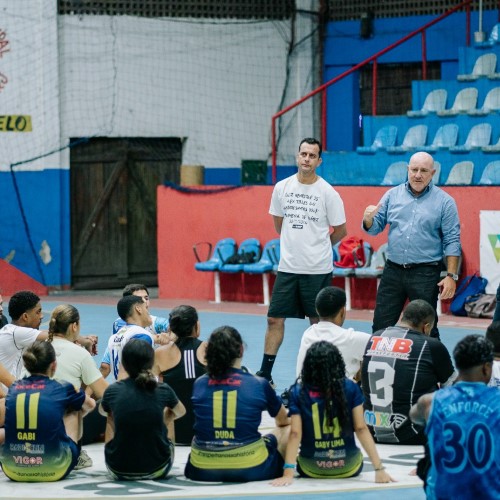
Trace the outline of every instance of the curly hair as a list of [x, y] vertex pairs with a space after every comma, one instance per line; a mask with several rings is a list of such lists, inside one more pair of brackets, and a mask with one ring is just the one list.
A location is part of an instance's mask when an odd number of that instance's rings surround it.
[[236, 359], [242, 357], [243, 345], [242, 337], [239, 332], [234, 328], [230, 326], [222, 326], [215, 329], [210, 336], [207, 345], [206, 353], [207, 371], [208, 375], [212, 378], [220, 377], [227, 373]]
[[152, 370], [154, 362], [154, 348], [144, 340], [140, 339], [130, 339], [125, 345], [122, 351], [122, 364], [131, 379], [134, 380], [137, 386], [148, 391], [152, 391], [158, 386], [158, 381]]
[[184, 338], [191, 336], [194, 329], [198, 321], [198, 315], [196, 310], [194, 307], [187, 305], [180, 305], [172, 310], [169, 315], [169, 323], [171, 331], [176, 335], [178, 340]]
[[56, 359], [56, 354], [52, 344], [44, 341], [35, 341], [29, 348], [25, 349], [22, 355], [24, 365], [27, 371], [31, 374], [45, 374], [50, 366]]
[[352, 433], [352, 426], [348, 424], [350, 423], [349, 410], [344, 390], [344, 380], [346, 376], [345, 364], [341, 354], [337, 347], [329, 342], [325, 341], [320, 341], [311, 345], [306, 353], [300, 377], [302, 384], [302, 398], [308, 389], [313, 389], [321, 393], [324, 399], [326, 416], [328, 425], [333, 426], [334, 418], [337, 417], [344, 433]]
[[49, 324], [48, 335], [48, 341], [52, 343], [54, 334], [65, 334], [71, 324], [80, 322], [80, 316], [78, 310], [73, 306], [69, 304], [62, 304], [64, 305], [59, 305], [53, 310]]
[[453, 355], [456, 367], [460, 370], [465, 371], [488, 362], [493, 362], [493, 344], [482, 335], [472, 334], [473, 335], [468, 335], [458, 342], [453, 351]]
[[492, 342], [494, 355], [500, 356], [500, 321], [494, 321], [487, 328], [485, 336], [488, 340]]
[[8, 308], [9, 315], [13, 321], [18, 320], [25, 312], [29, 311], [37, 306], [40, 301], [40, 299], [37, 295], [30, 291], [20, 291], [13, 294], [9, 301]]

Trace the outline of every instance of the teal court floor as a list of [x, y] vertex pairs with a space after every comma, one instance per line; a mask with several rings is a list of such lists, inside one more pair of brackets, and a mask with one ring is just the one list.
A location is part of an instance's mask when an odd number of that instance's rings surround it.
[[[199, 483], [187, 480], [183, 475], [183, 470], [189, 451], [189, 447], [177, 447], [174, 466], [168, 478], [160, 481], [116, 482], [108, 477], [104, 463], [103, 445], [99, 443], [84, 447], [95, 462], [93, 467], [72, 472], [66, 480], [55, 483], [11, 483], [0, 471], [0, 498], [15, 499], [144, 499], [190, 498], [203, 499], [222, 498], [226, 499], [257, 498], [264, 500], [281, 497], [316, 499], [336, 498], [369, 500], [382, 499], [390, 500], [403, 497], [407, 500], [425, 499], [420, 479], [410, 474], [422, 452], [422, 447], [378, 445], [379, 452], [391, 474], [398, 482], [380, 486], [373, 482], [374, 474], [370, 462], [366, 459], [362, 475], [352, 479], [330, 480], [296, 479], [291, 486], [284, 488], [274, 488], [267, 481], [241, 484]], [[197, 308], [200, 317], [202, 338], [206, 339], [214, 328], [227, 324], [239, 330], [246, 344], [243, 364], [254, 372], [259, 369], [263, 350], [267, 308], [254, 304], [230, 303], [214, 304], [206, 301], [166, 300], [153, 298], [150, 307], [152, 314], [168, 317], [169, 310], [178, 305], [188, 303]], [[120, 290], [87, 293], [81, 292], [55, 294], [42, 298], [44, 317], [41, 327], [46, 327], [50, 318], [50, 313], [57, 304], [71, 303], [80, 310], [82, 334], [97, 334], [99, 339], [99, 352], [95, 359], [99, 366], [111, 330], [111, 326], [116, 316], [116, 304], [120, 297]], [[273, 374], [278, 393], [293, 383], [295, 375], [295, 361], [302, 333], [308, 325], [307, 320], [286, 320], [285, 340], [278, 355]], [[489, 321], [443, 315], [440, 319], [440, 329], [442, 341], [451, 352], [458, 340], [470, 333], [484, 333]], [[365, 332], [371, 332], [372, 311], [356, 311], [349, 311], [346, 325]], [[273, 426], [272, 419], [264, 414], [261, 426], [262, 433]]]

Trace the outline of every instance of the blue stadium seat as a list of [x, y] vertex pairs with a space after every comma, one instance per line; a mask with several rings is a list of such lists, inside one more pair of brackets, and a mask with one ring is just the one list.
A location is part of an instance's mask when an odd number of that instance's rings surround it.
[[469, 110], [468, 114], [472, 116], [482, 116], [487, 115], [491, 113], [500, 111], [500, 87], [496, 87], [491, 89], [486, 96], [482, 107], [478, 109]]
[[485, 146], [484, 145], [481, 149], [483, 153], [500, 153], [500, 136], [496, 144]]
[[480, 180], [478, 185], [500, 185], [500, 160], [496, 160], [491, 162], [487, 164], [483, 172]]
[[[261, 246], [260, 241], [256, 238], [248, 238], [243, 241], [239, 246], [236, 257], [243, 259], [245, 256], [245, 254], [253, 254], [253, 262], [257, 262], [260, 258], [261, 254]], [[219, 272], [232, 273], [238, 273], [243, 271], [244, 263], [232, 263], [224, 262], [219, 268]]]
[[382, 150], [390, 146], [394, 146], [396, 142], [397, 132], [397, 126], [386, 126], [379, 129], [376, 134], [375, 138], [371, 146], [357, 147], [356, 151], [360, 154], [375, 154], [378, 150]]
[[478, 90], [473, 87], [468, 87], [459, 91], [456, 96], [453, 104], [451, 108], [442, 110], [435, 113], [439, 116], [455, 116], [460, 113], [467, 113], [468, 111], [476, 108], [477, 102]]
[[406, 182], [407, 176], [407, 170], [408, 164], [404, 161], [401, 161], [390, 164], [380, 185], [393, 186], [398, 185]]
[[390, 146], [386, 148], [388, 154], [393, 154], [404, 153], [415, 149], [425, 145], [427, 137], [427, 133], [428, 129], [427, 125], [421, 125], [411, 126], [407, 131], [403, 140], [402, 144], [398, 146]]
[[497, 57], [495, 53], [487, 53], [479, 56], [475, 62], [472, 72], [469, 74], [465, 74], [457, 75], [457, 81], [474, 81], [482, 77], [488, 77], [494, 74], [496, 69]]
[[[237, 252], [237, 246], [235, 240], [232, 238], [226, 238], [218, 241], [214, 249], [213, 253], [211, 253], [212, 247], [211, 243], [204, 242], [198, 243], [193, 246], [193, 251], [198, 262], [195, 263], [195, 269], [204, 272], [214, 272], [214, 285], [215, 303], [221, 303], [220, 282], [219, 269], [227, 259]], [[201, 261], [199, 257], [198, 248], [201, 245], [208, 245], [209, 251], [209, 258], [205, 261]]]
[[473, 177], [474, 165], [472, 161], [463, 161], [454, 165], [451, 170], [445, 183], [445, 185], [470, 185]]
[[474, 149], [478, 149], [489, 145], [491, 140], [491, 136], [492, 128], [489, 123], [481, 123], [476, 125], [471, 128], [464, 144], [462, 145], [450, 147], [449, 150], [452, 153], [467, 153]]
[[279, 263], [279, 255], [276, 261], [276, 246], [279, 246], [280, 239], [279, 238], [268, 241], [264, 247], [260, 260], [257, 262], [243, 265], [243, 272], [250, 274], [262, 274], [263, 282], [263, 301], [264, 305], [269, 305], [270, 301], [269, 286], [269, 273], [273, 272], [274, 265]]
[[423, 151], [430, 152], [434, 152], [440, 149], [445, 149], [456, 145], [457, 140], [458, 136], [459, 126], [453, 123], [440, 126], [436, 133], [432, 143], [428, 146], [424, 146], [420, 148]]
[[439, 185], [440, 180], [441, 168], [441, 163], [437, 161], [434, 161], [434, 166], [435, 172], [433, 176], [433, 184], [438, 185]]
[[407, 111], [407, 117], [421, 117], [426, 116], [430, 113], [435, 113], [444, 110], [446, 105], [447, 95], [447, 89], [435, 89], [428, 93], [426, 97], [423, 105], [420, 110], [413, 110]]

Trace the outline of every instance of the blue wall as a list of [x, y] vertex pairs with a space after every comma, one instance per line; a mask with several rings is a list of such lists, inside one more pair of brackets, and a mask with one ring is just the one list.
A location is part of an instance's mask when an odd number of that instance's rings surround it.
[[[2, 228], [0, 242], [0, 257], [4, 259], [8, 256], [12, 258], [9, 262], [17, 268], [47, 286], [70, 285], [70, 223], [69, 200], [69, 170], [50, 169], [36, 172], [25, 171], [14, 173], [18, 188], [28, 230], [35, 252], [31, 249], [22, 214], [15, 191], [13, 179], [10, 172], [0, 172], [0, 203], [2, 218]], [[44, 239], [50, 248], [51, 263], [44, 264], [39, 254]]]

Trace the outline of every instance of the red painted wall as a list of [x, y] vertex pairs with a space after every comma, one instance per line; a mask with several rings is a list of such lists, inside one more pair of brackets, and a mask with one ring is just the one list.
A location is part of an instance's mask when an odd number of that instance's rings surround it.
[[44, 296], [48, 295], [48, 288], [8, 263], [4, 260], [0, 260], [0, 292], [4, 297], [13, 295], [15, 292], [23, 290], [29, 290], [40, 296]]
[[[200, 193], [183, 193], [168, 187], [158, 186], [158, 266], [159, 294], [161, 298], [177, 298], [214, 300], [213, 273], [203, 273], [194, 270], [195, 257], [192, 248], [195, 243], [203, 241], [214, 243], [220, 239], [231, 236], [239, 243], [248, 237], [258, 237], [263, 245], [268, 240], [276, 237], [271, 217], [268, 212], [272, 186], [250, 186], [208, 194], [202, 191], [222, 189], [212, 186], [199, 188]], [[462, 275], [479, 270], [479, 210], [500, 210], [500, 187], [450, 187], [445, 189], [457, 202], [462, 226], [462, 242], [464, 257]], [[370, 242], [375, 249], [387, 240], [387, 231], [375, 237], [368, 236], [361, 229], [362, 214], [367, 204], [376, 204], [387, 189], [383, 187], [360, 187], [343, 186], [336, 188], [343, 200], [345, 205], [349, 234], [359, 236]], [[260, 276], [236, 275], [221, 274], [221, 287], [222, 301], [262, 301], [262, 281]], [[373, 308], [376, 289], [375, 280], [352, 280], [353, 308]], [[343, 280], [334, 280], [334, 285], [343, 286]]]

